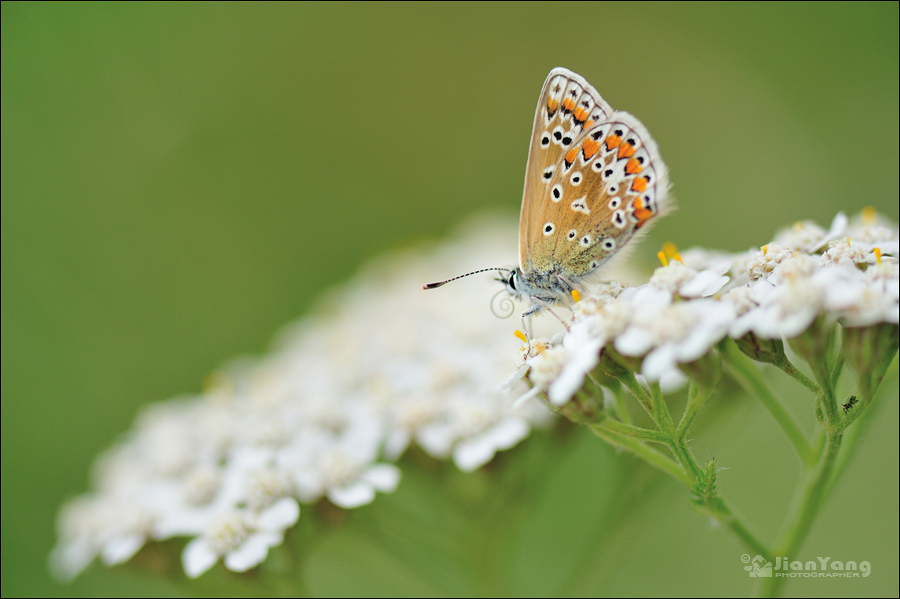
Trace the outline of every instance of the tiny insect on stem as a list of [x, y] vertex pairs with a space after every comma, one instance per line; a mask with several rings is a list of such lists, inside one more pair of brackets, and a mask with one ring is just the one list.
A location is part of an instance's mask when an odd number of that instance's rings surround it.
[[857, 397], [853, 394], [846, 403], [842, 404], [843, 409], [845, 414], [851, 409], [858, 403]]

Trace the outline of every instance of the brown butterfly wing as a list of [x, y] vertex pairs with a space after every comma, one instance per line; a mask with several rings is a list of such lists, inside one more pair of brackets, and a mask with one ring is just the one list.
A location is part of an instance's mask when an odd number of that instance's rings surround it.
[[551, 201], [549, 195], [549, 184], [563, 164], [566, 154], [580, 143], [592, 127], [608, 119], [613, 111], [592, 86], [580, 76], [564, 68], [555, 68], [549, 74], [542, 89], [535, 115], [526, 171], [524, 191], [520, 219], [519, 242], [520, 266], [523, 271], [533, 269], [531, 261], [537, 243], [545, 241], [541, 227], [544, 221], [538, 222], [546, 212], [545, 204]]
[[667, 171], [656, 146], [646, 129], [636, 118], [626, 112], [614, 112], [607, 122], [595, 125], [579, 138], [563, 158], [548, 184], [547, 194], [539, 213], [531, 216], [533, 233], [542, 236], [532, 246], [532, 262], [541, 273], [559, 267], [564, 275], [574, 279], [589, 274], [609, 259], [647, 225], [649, 221], [669, 208]]

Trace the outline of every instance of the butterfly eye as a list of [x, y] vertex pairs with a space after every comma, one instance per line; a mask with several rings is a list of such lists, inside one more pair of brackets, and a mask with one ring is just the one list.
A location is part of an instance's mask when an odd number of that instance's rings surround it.
[[507, 284], [511, 289], [516, 290], [517, 288], [516, 281], [517, 277], [515, 272], [508, 278]]
[[544, 225], [543, 230], [544, 235], [547, 236], [551, 235], [555, 229], [555, 225], [553, 223], [549, 222]]

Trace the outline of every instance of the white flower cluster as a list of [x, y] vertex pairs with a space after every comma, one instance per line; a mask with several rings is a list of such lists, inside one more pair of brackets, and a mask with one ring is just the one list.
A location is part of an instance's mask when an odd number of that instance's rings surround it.
[[[398, 486], [400, 471], [394, 463], [413, 442], [436, 459], [452, 459], [462, 471], [475, 470], [527, 436], [533, 425], [547, 422], [549, 414], [542, 406], [512, 410], [512, 396], [497, 391], [509, 366], [507, 349], [515, 343], [508, 323], [495, 318], [489, 309], [490, 291], [472, 291], [477, 282], [448, 286], [439, 293], [422, 291], [422, 283], [473, 266], [484, 266], [509, 255], [502, 241], [516, 238], [507, 222], [491, 222], [472, 229], [457, 241], [432, 252], [412, 252], [375, 263], [349, 285], [330, 296], [316, 315], [301, 320], [284, 333], [276, 351], [261, 360], [238, 363], [215, 376], [209, 390], [200, 396], [169, 401], [146, 408], [129, 434], [97, 462], [93, 491], [66, 504], [59, 517], [59, 539], [50, 563], [61, 579], [73, 578], [98, 556], [108, 565], [126, 562], [148, 541], [179, 537], [190, 538], [182, 554], [183, 569], [191, 578], [201, 575], [221, 559], [229, 570], [245, 571], [259, 564], [299, 519], [300, 505], [324, 498], [348, 510], [372, 502], [377, 492], [391, 492]], [[482, 279], [483, 288], [494, 289], [495, 283]]]
[[667, 265], [657, 269], [647, 284], [635, 287], [609, 283], [579, 300], [565, 334], [549, 342], [533, 342], [518, 375], [523, 376], [528, 370], [533, 387], [526, 398], [544, 390], [553, 405], [564, 405], [582, 387], [585, 376], [597, 366], [603, 348], [611, 348], [624, 358], [640, 360], [640, 372], [648, 381], [659, 382], [664, 389], [681, 385], [686, 379], [679, 366], [699, 360], [726, 336], [738, 339], [750, 333], [765, 339], [788, 339], [803, 333], [819, 317], [831, 318], [846, 327], [864, 327], [884, 322], [898, 324], [898, 228], [880, 221], [869, 211], [854, 223], [839, 213], [828, 232], [809, 221], [797, 224], [760, 249], [734, 255], [699, 249], [688, 250], [681, 255], [671, 252]]

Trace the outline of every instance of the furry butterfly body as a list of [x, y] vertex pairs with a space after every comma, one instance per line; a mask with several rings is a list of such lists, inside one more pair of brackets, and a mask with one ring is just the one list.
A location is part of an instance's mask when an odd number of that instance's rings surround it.
[[511, 294], [530, 300], [531, 305], [524, 315], [533, 314], [550, 304], [571, 301], [572, 290], [583, 290], [598, 279], [598, 269], [631, 241], [645, 231], [648, 223], [669, 209], [667, 172], [656, 145], [641, 122], [626, 112], [614, 111], [584, 78], [564, 68], [551, 70], [544, 84], [535, 114], [526, 172], [519, 231], [519, 267], [504, 281]]

